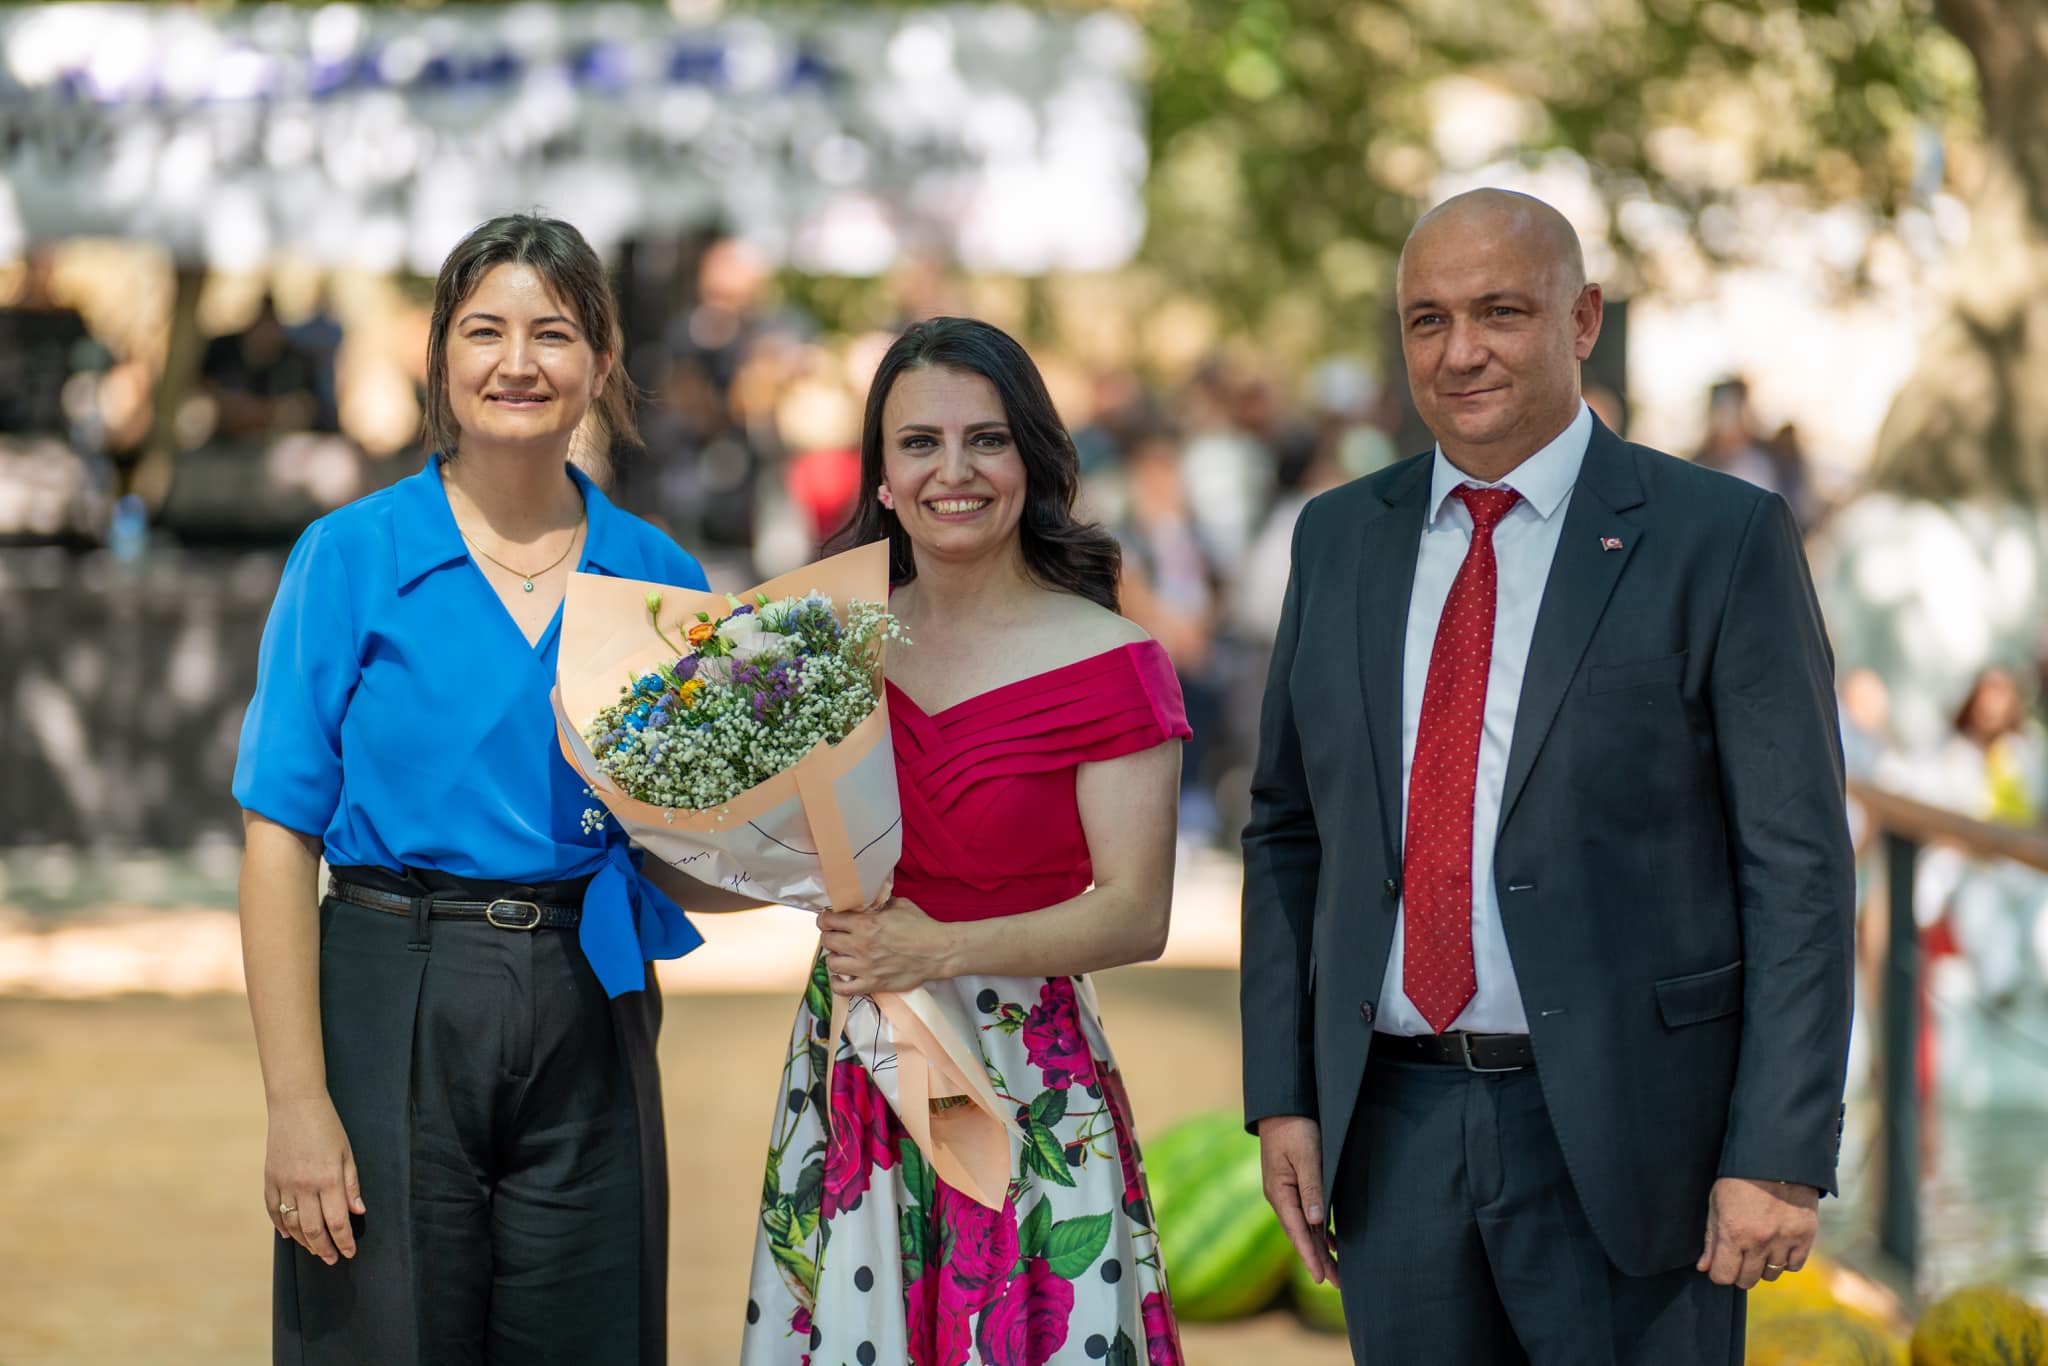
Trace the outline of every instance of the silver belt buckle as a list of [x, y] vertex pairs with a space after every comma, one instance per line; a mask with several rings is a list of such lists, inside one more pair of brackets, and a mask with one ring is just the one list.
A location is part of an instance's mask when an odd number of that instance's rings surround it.
[[1483, 1067], [1476, 1065], [1473, 1055], [1471, 1041], [1473, 1036], [1470, 1032], [1460, 1033], [1459, 1038], [1464, 1057], [1464, 1067], [1469, 1072], [1483, 1074], [1498, 1074], [1523, 1070], [1523, 1065], [1519, 1064], [1503, 1067]]
[[[500, 929], [530, 931], [537, 929], [542, 921], [541, 907], [537, 903], [522, 900], [500, 899], [492, 901], [486, 908], [485, 917], [488, 923]], [[500, 918], [500, 907], [521, 908], [526, 914], [524, 919], [519, 920]]]

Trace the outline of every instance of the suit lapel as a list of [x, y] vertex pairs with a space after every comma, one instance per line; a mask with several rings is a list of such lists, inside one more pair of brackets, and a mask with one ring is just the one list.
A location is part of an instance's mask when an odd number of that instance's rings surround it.
[[1625, 444], [1596, 420], [1582, 468], [1572, 496], [1543, 595], [1525, 669], [1502, 795], [1500, 827], [1504, 829], [1619, 577], [1645, 534], [1640, 522], [1624, 515], [1644, 502], [1634, 460]]
[[1403, 757], [1402, 720], [1405, 635], [1420, 542], [1426, 517], [1433, 454], [1413, 458], [1408, 469], [1390, 481], [1381, 495], [1386, 507], [1360, 530], [1359, 591], [1359, 673], [1389, 865], [1398, 867], [1401, 839], [1400, 823]]

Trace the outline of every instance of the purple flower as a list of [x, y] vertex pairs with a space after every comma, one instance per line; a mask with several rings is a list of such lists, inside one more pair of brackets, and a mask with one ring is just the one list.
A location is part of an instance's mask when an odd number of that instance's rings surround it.
[[739, 617], [750, 615], [755, 612], [755, 608], [751, 605], [742, 605], [729, 614], [728, 620]]
[[699, 658], [693, 654], [678, 659], [673, 670], [678, 682], [688, 682], [696, 675], [699, 665]]

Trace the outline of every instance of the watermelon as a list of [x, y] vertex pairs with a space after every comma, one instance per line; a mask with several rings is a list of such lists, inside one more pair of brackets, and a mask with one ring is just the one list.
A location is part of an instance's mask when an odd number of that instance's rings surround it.
[[1347, 1330], [1340, 1293], [1336, 1285], [1328, 1282], [1318, 1284], [1300, 1257], [1291, 1257], [1289, 1283], [1293, 1304], [1298, 1315], [1307, 1326], [1321, 1332], [1341, 1334]]
[[1958, 1290], [1934, 1303], [1917, 1325], [1911, 1339], [1911, 1366], [2048, 1366], [2048, 1315], [2011, 1291], [1996, 1286], [1976, 1286]]
[[1790, 1311], [1751, 1321], [1747, 1334], [1745, 1361], [1748, 1366], [1906, 1366], [1905, 1345], [1873, 1317], [1845, 1307], [1815, 1311]]
[[1173, 1195], [1179, 1178], [1189, 1171], [1204, 1167], [1212, 1160], [1212, 1153], [1245, 1139], [1241, 1120], [1231, 1111], [1211, 1111], [1196, 1114], [1173, 1125], [1146, 1140], [1142, 1149], [1148, 1194], [1155, 1208]]
[[1145, 1159], [1163, 1263], [1179, 1318], [1191, 1321], [1231, 1319], [1255, 1312], [1271, 1302], [1285, 1283], [1290, 1265], [1297, 1259], [1281, 1225], [1264, 1198], [1259, 1146], [1235, 1112], [1206, 1112], [1170, 1128], [1146, 1145]]

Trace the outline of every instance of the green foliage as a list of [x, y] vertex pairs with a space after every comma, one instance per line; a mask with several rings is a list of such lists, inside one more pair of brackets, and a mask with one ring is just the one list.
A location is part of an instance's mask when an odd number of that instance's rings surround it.
[[[1503, 154], [1532, 162], [1561, 151], [1582, 157], [1609, 203], [1647, 198], [1680, 211], [1711, 256], [1719, 251], [1711, 209], [1747, 184], [1783, 180], [1890, 215], [1927, 187], [1928, 135], [1968, 130], [1975, 117], [1975, 81], [1966, 52], [1941, 30], [1926, 0], [1300, 0], [1156, 0], [1137, 9], [1152, 49], [1150, 230], [1144, 258], [1215, 303], [1229, 325], [1254, 329], [1280, 306], [1314, 310], [1355, 331], [1359, 306], [1382, 301], [1401, 241], [1447, 157], [1438, 134], [1442, 114], [1478, 97], [1513, 112]], [[1617, 222], [1614, 243], [1628, 261], [1636, 246]]]

